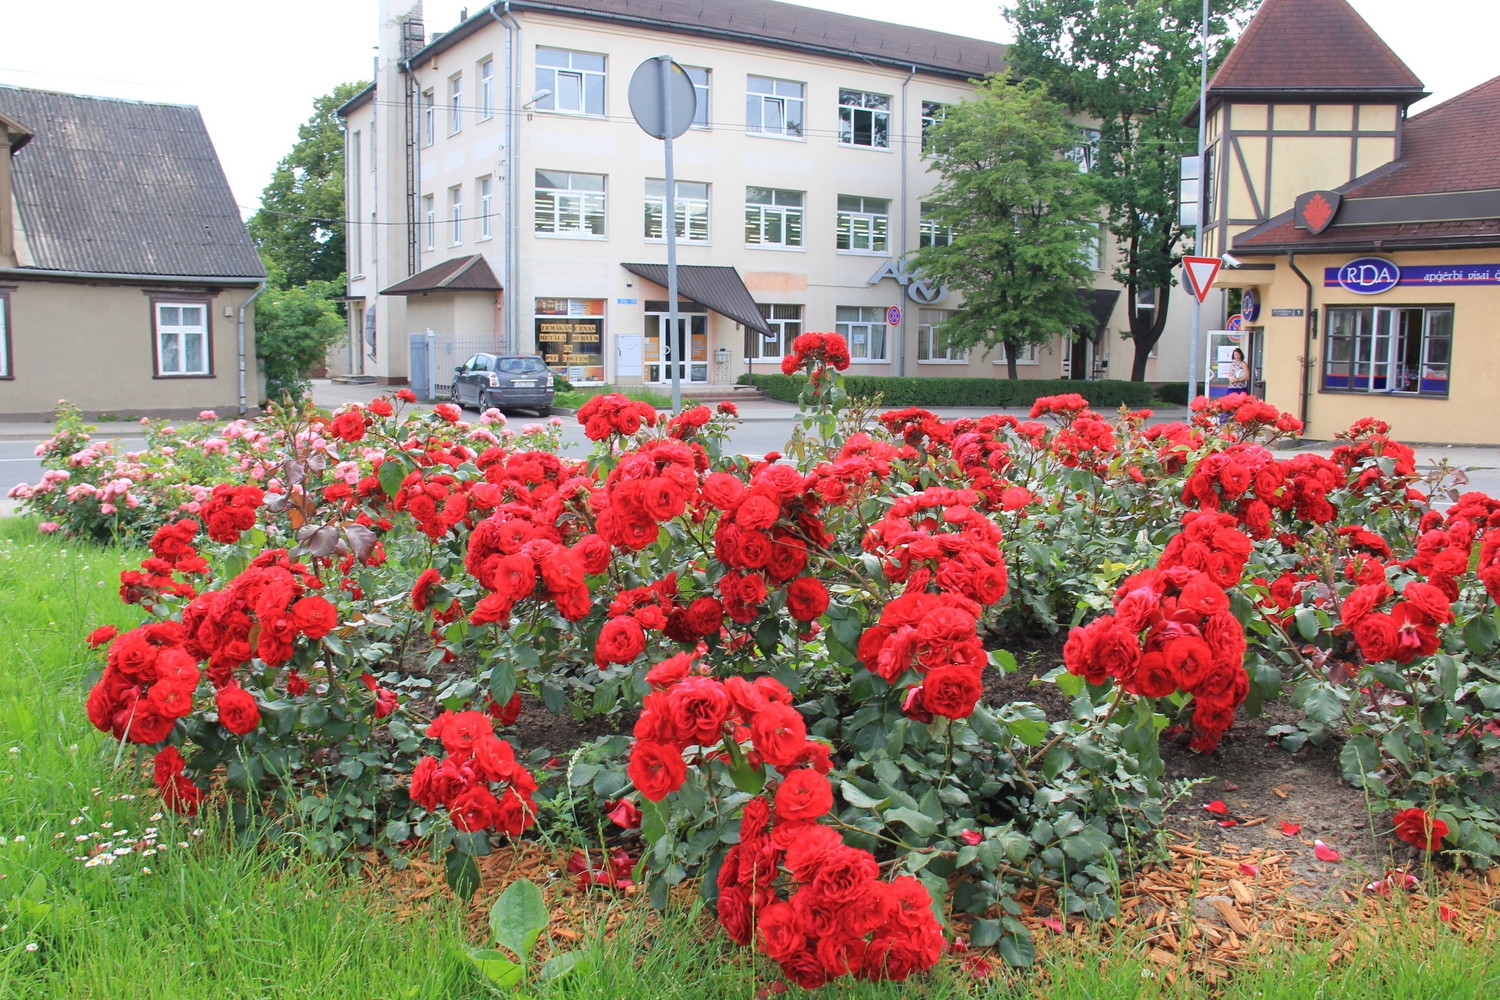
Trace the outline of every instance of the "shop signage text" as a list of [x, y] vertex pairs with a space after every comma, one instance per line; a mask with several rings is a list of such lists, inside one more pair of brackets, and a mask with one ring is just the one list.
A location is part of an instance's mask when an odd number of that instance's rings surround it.
[[1354, 260], [1338, 268], [1325, 268], [1324, 287], [1341, 287], [1359, 294], [1377, 294], [1398, 287], [1473, 285], [1500, 285], [1500, 264], [1475, 264], [1400, 266], [1382, 258], [1368, 257]]
[[947, 295], [947, 288], [943, 286], [935, 286], [920, 277], [920, 272], [908, 271], [905, 261], [892, 259], [885, 262], [870, 278], [868, 284], [874, 285], [886, 278], [894, 279], [903, 287], [908, 298], [912, 301], [922, 305], [931, 305], [942, 301]]

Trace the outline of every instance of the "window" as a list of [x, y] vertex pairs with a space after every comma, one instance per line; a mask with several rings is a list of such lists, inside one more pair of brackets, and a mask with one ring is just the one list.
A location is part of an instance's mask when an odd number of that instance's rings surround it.
[[479, 239], [484, 240], [492, 238], [493, 194], [493, 177], [488, 175], [478, 179], [476, 183], [479, 206]]
[[1092, 234], [1084, 248], [1083, 262], [1089, 270], [1097, 272], [1103, 270], [1102, 239], [1102, 226], [1095, 224], [1092, 228]]
[[696, 106], [693, 127], [706, 129], [710, 126], [709, 107], [710, 86], [709, 88], [710, 70], [705, 68], [689, 67], [682, 67], [694, 86], [696, 101]]
[[840, 109], [839, 140], [840, 144], [877, 148], [888, 148], [890, 143], [889, 121], [890, 115], [890, 96], [841, 89], [839, 93]]
[[535, 107], [542, 110], [599, 116], [605, 115], [605, 56], [559, 49], [538, 47], [536, 53], [536, 90], [547, 90], [552, 92], [537, 101]]
[[538, 170], [535, 174], [535, 232], [544, 233], [601, 237], [605, 235], [605, 175]]
[[750, 187], [746, 187], [746, 212], [745, 242], [749, 245], [768, 247], [802, 247], [804, 192]]
[[954, 236], [954, 232], [951, 226], [943, 225], [934, 215], [937, 206], [922, 202], [919, 232], [919, 247], [940, 246], [948, 246], [952, 244]]
[[887, 334], [886, 308], [881, 307], [837, 306], [836, 311], [836, 332], [845, 338], [852, 361], [883, 362], [888, 361], [886, 352]]
[[422, 93], [422, 145], [431, 146], [435, 140], [435, 96], [433, 90], [429, 89]]
[[1216, 207], [1215, 201], [1216, 189], [1215, 167], [1215, 149], [1209, 149], [1204, 152], [1204, 167], [1202, 199], [1204, 208], [1203, 215], [1203, 221], [1205, 225], [1213, 221]]
[[746, 132], [791, 137], [802, 137], [804, 124], [804, 84], [753, 75], [747, 77]]
[[921, 105], [921, 135], [924, 154], [928, 148], [930, 130], [945, 117], [948, 105], [939, 102], [923, 101]]
[[480, 120], [485, 120], [493, 117], [495, 108], [494, 95], [493, 59], [486, 59], [479, 64], [478, 72], [479, 80], [479, 114]]
[[362, 232], [361, 222], [363, 215], [361, 194], [363, 181], [361, 170], [362, 156], [362, 137], [360, 131], [353, 131], [349, 139], [349, 175], [347, 183], [350, 226], [349, 224], [347, 236], [349, 274], [354, 275], [363, 274]]
[[428, 195], [422, 198], [423, 210], [423, 222], [425, 239], [424, 241], [425, 249], [430, 250], [435, 249], [436, 239], [435, 202], [434, 196]]
[[1077, 164], [1081, 173], [1091, 173], [1095, 169], [1099, 147], [1100, 137], [1099, 129], [1078, 129], [1079, 142], [1065, 154], [1066, 158]]
[[883, 254], [889, 251], [889, 200], [856, 196], [838, 195], [837, 235], [837, 250]]
[[449, 99], [450, 135], [461, 131], [463, 122], [463, 98], [462, 73], [453, 75], [449, 80]]
[[[675, 218], [675, 233], [678, 240], [705, 243], [709, 241], [709, 184], [676, 180], [674, 202]], [[665, 240], [662, 223], [664, 217], [666, 194], [664, 180], [647, 179], [644, 211], [644, 234], [646, 239]]]
[[158, 377], [212, 375], [208, 321], [208, 304], [204, 302], [193, 303], [154, 301], [156, 372]]
[[450, 223], [450, 241], [453, 246], [463, 243], [463, 199], [461, 186], [454, 186], [449, 189]]
[[950, 347], [942, 327], [956, 314], [953, 310], [920, 309], [918, 313], [917, 361], [921, 362], [944, 363], [965, 363], [969, 357], [966, 349]]
[[[1031, 342], [1020, 346], [1017, 350], [1017, 365], [1032, 365], [1039, 364], [1039, 347], [1037, 343]], [[1007, 348], [1004, 343], [996, 344], [992, 352], [992, 364], [1003, 365], [1007, 364], [1006, 354]], [[1068, 370], [1066, 363], [1063, 364], [1063, 373]]]
[[9, 317], [9, 296], [7, 292], [0, 290], [0, 379], [8, 379], [13, 378]]
[[1327, 307], [1323, 391], [1398, 394], [1447, 397], [1454, 313], [1453, 307]]
[[759, 309], [771, 330], [771, 334], [761, 334], [754, 331], [747, 331], [747, 342], [746, 357], [752, 361], [778, 361], [792, 349], [791, 344], [802, 331], [802, 305], [758, 304]]

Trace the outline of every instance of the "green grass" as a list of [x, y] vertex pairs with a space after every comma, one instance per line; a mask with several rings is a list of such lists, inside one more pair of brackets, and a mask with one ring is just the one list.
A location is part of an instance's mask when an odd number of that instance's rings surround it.
[[[462, 955], [466, 937], [461, 906], [439, 902], [427, 916], [403, 921], [340, 867], [238, 846], [206, 816], [200, 823], [161, 816], [133, 757], [87, 723], [82, 702], [99, 658], [82, 640], [99, 623], [131, 627], [139, 612], [120, 604], [115, 592], [119, 571], [137, 565], [141, 552], [89, 547], [38, 536], [31, 520], [0, 519], [0, 630], [8, 647], [0, 672], [0, 953], [0, 1000], [262, 1000], [468, 999], [491, 995]], [[1190, 980], [1172, 985], [1129, 944], [1090, 945], [1046, 955], [1032, 973], [974, 984], [946, 962], [932, 975], [901, 984], [836, 983], [821, 995], [862, 1000], [992, 998], [996, 1000], [1206, 996], [1311, 1000], [1439, 999], [1500, 996], [1500, 948], [1466, 946], [1441, 929], [1434, 944], [1409, 935], [1378, 933], [1345, 961], [1330, 967], [1328, 942], [1294, 942], [1214, 995]], [[548, 1000], [743, 998], [749, 1000], [777, 979], [775, 967], [713, 932], [701, 913], [675, 913], [653, 929], [631, 911], [619, 936], [592, 945], [597, 961], [563, 979], [506, 994]], [[91, 843], [136, 844], [150, 826], [166, 849], [148, 857], [137, 848], [109, 865], [86, 867], [77, 859]]]
[[611, 393], [623, 395], [630, 399], [645, 402], [659, 409], [668, 409], [671, 405], [671, 396], [648, 387], [639, 386], [623, 387], [603, 386], [577, 387], [557, 393], [554, 402], [555, 407], [570, 409], [577, 409], [594, 396]]

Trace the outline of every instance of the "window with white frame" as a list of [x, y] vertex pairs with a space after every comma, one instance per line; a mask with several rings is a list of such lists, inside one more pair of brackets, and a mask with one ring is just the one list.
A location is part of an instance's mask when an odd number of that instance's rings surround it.
[[951, 347], [943, 327], [955, 314], [954, 310], [921, 309], [918, 313], [917, 361], [929, 363], [966, 363], [968, 359], [968, 349]]
[[890, 96], [859, 91], [839, 89], [840, 116], [839, 139], [840, 144], [875, 148], [890, 148]]
[[477, 179], [476, 186], [478, 198], [479, 239], [484, 240], [491, 239], [493, 235], [493, 178], [490, 174]]
[[435, 141], [435, 92], [431, 89], [422, 92], [421, 98], [422, 106], [422, 145], [431, 146]]
[[839, 195], [837, 202], [837, 250], [844, 251], [885, 254], [889, 252], [889, 200], [859, 196]]
[[463, 202], [462, 187], [458, 185], [449, 188], [450, 228], [450, 242], [453, 246], [463, 243]]
[[924, 154], [928, 147], [930, 131], [935, 125], [943, 120], [948, 108], [948, 104], [932, 101], [922, 101], [921, 106], [921, 135]]
[[449, 125], [450, 135], [462, 131], [463, 121], [463, 87], [462, 72], [449, 78], [448, 99], [450, 124]]
[[746, 132], [768, 135], [801, 138], [804, 133], [805, 84], [761, 76], [749, 75], [747, 79], [746, 118]]
[[1077, 164], [1080, 172], [1087, 173], [1094, 171], [1097, 161], [1101, 133], [1098, 129], [1078, 129], [1079, 140], [1075, 146], [1065, 154], [1066, 158]]
[[535, 103], [536, 109], [574, 114], [601, 116], [605, 115], [605, 76], [606, 60], [605, 55], [542, 47], [536, 49], [536, 89], [551, 91]]
[[493, 59], [487, 58], [480, 63], [478, 68], [479, 90], [479, 120], [485, 120], [493, 117], [495, 109], [494, 94], [494, 66]]
[[[1017, 364], [1024, 365], [1032, 365], [1039, 364], [1039, 345], [1033, 342], [1023, 345], [1017, 349]], [[992, 352], [992, 363], [999, 365], [1007, 364], [1006, 355], [1006, 346], [1002, 343], [996, 345]], [[1062, 370], [1067, 371], [1066, 364]]]
[[10, 329], [9, 295], [7, 291], [0, 291], [0, 379], [9, 379], [13, 377]]
[[1327, 307], [1322, 391], [1448, 397], [1454, 320], [1453, 305], [1434, 306]]
[[793, 304], [768, 304], [762, 303], [757, 305], [771, 332], [766, 334], [747, 330], [749, 341], [746, 354], [751, 361], [777, 361], [792, 350], [792, 343], [802, 332], [802, 306]]
[[605, 175], [537, 170], [535, 174], [535, 196], [534, 229], [537, 233], [591, 237], [603, 237], [605, 233], [605, 216], [606, 200]]
[[212, 375], [209, 334], [208, 303], [202, 302], [155, 301], [153, 305], [155, 332], [156, 375], [162, 377]]
[[435, 197], [431, 195], [425, 195], [422, 200], [423, 213], [424, 243], [425, 249], [430, 250], [435, 249], [436, 239]]
[[747, 245], [771, 248], [800, 248], [803, 244], [803, 214], [804, 192], [753, 187], [746, 187], [745, 240]]
[[[708, 185], [697, 181], [678, 181], [673, 208], [677, 214], [677, 239], [690, 243], [708, 243]], [[646, 184], [646, 240], [663, 240], [667, 238], [661, 227], [661, 221], [667, 210], [667, 181], [647, 179]]]
[[849, 348], [851, 360], [859, 362], [887, 362], [887, 312], [884, 307], [836, 306], [836, 332], [844, 338]]
[[1102, 244], [1102, 226], [1096, 224], [1092, 228], [1092, 234], [1084, 246], [1083, 260], [1086, 267], [1090, 270], [1096, 272], [1102, 270], [1103, 265]]
[[710, 70], [706, 68], [689, 67], [682, 67], [694, 86], [696, 102], [695, 113], [692, 126], [696, 128], [709, 128], [711, 119], [709, 115], [710, 79]]
[[936, 216], [937, 206], [922, 202], [919, 229], [919, 247], [940, 246], [948, 246], [952, 244], [954, 236], [953, 228], [940, 222]]

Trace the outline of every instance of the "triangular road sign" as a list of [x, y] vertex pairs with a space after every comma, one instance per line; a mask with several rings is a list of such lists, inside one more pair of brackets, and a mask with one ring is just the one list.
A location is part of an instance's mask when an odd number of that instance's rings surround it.
[[1220, 258], [1184, 256], [1182, 262], [1190, 287], [1200, 303], [1204, 302], [1215, 277], [1221, 266], [1222, 262]]

